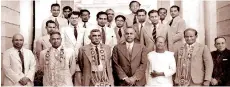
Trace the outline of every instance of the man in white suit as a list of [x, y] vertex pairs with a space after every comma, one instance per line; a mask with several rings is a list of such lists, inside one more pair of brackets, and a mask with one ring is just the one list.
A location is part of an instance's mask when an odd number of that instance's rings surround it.
[[60, 17], [59, 18], [60, 10], [60, 5], [56, 3], [54, 4], [52, 4], [51, 7], [51, 11], [52, 15], [44, 20], [43, 19], [42, 28], [42, 36], [46, 35], [47, 34], [45, 26], [46, 26], [46, 22], [49, 20], [53, 20], [56, 24], [57, 28], [60, 29], [65, 26], [68, 26], [68, 20], [64, 18]]
[[3, 53], [3, 70], [5, 74], [4, 82], [3, 85], [6, 86], [33, 86], [34, 75], [35, 73], [36, 63], [35, 58], [32, 52], [32, 51], [29, 50], [22, 47], [24, 42], [24, 37], [20, 34], [15, 34], [12, 39], [13, 47], [7, 50]]
[[87, 37], [90, 35], [90, 31], [93, 29], [99, 29], [102, 33], [102, 43], [108, 45], [113, 48], [117, 43], [117, 40], [116, 35], [114, 31], [115, 30], [106, 26], [106, 25], [108, 21], [106, 20], [108, 20], [108, 16], [106, 12], [100, 11], [102, 12], [98, 12], [97, 15], [97, 25], [91, 28], [86, 30], [84, 37], [84, 44], [90, 44], [91, 40]]
[[[79, 15], [80, 17], [80, 12], [73, 11], [73, 12], [69, 14], [69, 17], [70, 25], [66, 27], [63, 27], [62, 32], [63, 41], [64, 47], [69, 48], [75, 49], [74, 50], [76, 55], [74, 56], [77, 56], [78, 50], [82, 45], [83, 47], [83, 40], [84, 34], [86, 29], [81, 26], [78, 25]], [[78, 64], [77, 63], [77, 67], [75, 75], [74, 84], [76, 86], [80, 86], [81, 84], [81, 74], [80, 69]]]
[[108, 15], [108, 20], [107, 27], [112, 28], [114, 28], [116, 26], [114, 18], [115, 17], [115, 13], [113, 9], [109, 8], [111, 9], [108, 9], [105, 11]]

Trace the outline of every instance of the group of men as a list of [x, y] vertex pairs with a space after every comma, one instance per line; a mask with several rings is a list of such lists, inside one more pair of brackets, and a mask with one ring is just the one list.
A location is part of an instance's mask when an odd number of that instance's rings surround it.
[[[118, 15], [114, 18], [115, 13], [112, 9], [108, 9], [104, 12], [102, 11], [97, 13], [96, 18], [97, 22], [96, 26], [88, 22], [90, 16], [90, 12], [84, 8], [80, 12], [76, 11], [72, 11], [71, 7], [67, 6], [63, 8], [63, 17], [59, 17], [60, 9], [60, 4], [51, 4], [51, 10], [52, 16], [44, 20], [42, 27], [43, 31], [43, 36], [36, 41], [35, 52], [35, 56], [30, 50], [23, 48], [24, 37], [20, 34], [15, 34], [12, 39], [13, 47], [7, 50], [3, 54], [3, 69], [5, 73], [4, 86], [79, 86], [146, 86], [171, 86], [175, 85], [180, 86], [189, 86], [228, 85], [230, 84], [228, 80], [230, 71], [229, 64], [230, 52], [226, 47], [226, 39], [223, 37], [217, 37], [215, 40], [216, 51], [210, 52], [207, 46], [196, 42], [198, 32], [194, 29], [190, 28], [186, 29], [185, 21], [179, 16], [180, 8], [174, 4], [170, 9], [170, 13], [172, 17], [171, 21], [166, 21], [167, 9], [161, 8], [158, 10], [151, 10], [147, 13], [144, 9], [140, 9], [141, 4], [137, 1], [131, 1], [129, 7], [132, 13], [126, 16]], [[184, 38], [186, 43], [182, 43]], [[40, 74], [42, 78], [38, 78]], [[42, 80], [40, 82], [35, 80]]]

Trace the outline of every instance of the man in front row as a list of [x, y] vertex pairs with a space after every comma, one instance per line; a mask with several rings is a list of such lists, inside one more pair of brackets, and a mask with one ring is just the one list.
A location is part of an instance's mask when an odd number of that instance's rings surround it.
[[3, 66], [3, 70], [5, 75], [4, 78], [3, 86], [33, 86], [34, 74], [35, 74], [36, 64], [35, 58], [33, 54], [30, 50], [23, 48], [24, 38], [21, 34], [15, 34], [12, 39], [13, 47], [7, 50], [3, 53], [3, 62], [2, 60]]
[[218, 37], [214, 39], [215, 43], [215, 48], [216, 46], [217, 50], [211, 52], [214, 64], [214, 67], [212, 76], [211, 85], [218, 86], [229, 86], [230, 84], [229, 76], [230, 72], [230, 66], [229, 68], [230, 62], [230, 50], [226, 48], [226, 39], [223, 37]]
[[113, 85], [114, 81], [113, 80], [111, 62], [111, 49], [109, 46], [102, 43], [101, 42], [102, 33], [101, 33], [99, 29], [93, 29], [90, 33], [89, 38], [91, 41], [91, 43], [87, 45], [82, 47], [79, 49], [78, 60], [80, 68], [82, 72], [82, 86], [109, 86]]
[[50, 34], [50, 40], [49, 40], [52, 45], [52, 47], [50, 47], [42, 51], [41, 50], [40, 57], [40, 61], [39, 61], [41, 65], [41, 71], [45, 72], [44, 73], [43, 80], [43, 85], [46, 86], [73, 86], [72, 79], [72, 75], [74, 74], [76, 65], [74, 50], [70, 48], [66, 48], [62, 46], [61, 45], [62, 40], [61, 35], [59, 32], [54, 32]]
[[146, 59], [147, 54], [146, 50], [144, 46], [138, 43], [134, 42], [135, 34], [136, 34], [134, 29], [132, 28], [127, 28], [125, 31], [125, 36], [126, 42], [122, 43], [119, 44], [114, 47], [113, 52], [112, 58], [113, 60], [114, 77], [118, 79], [116, 83], [119, 85], [117, 86], [144, 86], [146, 82], [145, 76], [145, 72], [147, 64], [147, 57]]
[[194, 29], [190, 28], [184, 31], [184, 36], [186, 43], [176, 51], [175, 56], [177, 63], [177, 67], [175, 81], [176, 85], [183, 86], [208, 86], [210, 83], [213, 70], [213, 62], [211, 54], [207, 46], [196, 42], [197, 35], [197, 31]]

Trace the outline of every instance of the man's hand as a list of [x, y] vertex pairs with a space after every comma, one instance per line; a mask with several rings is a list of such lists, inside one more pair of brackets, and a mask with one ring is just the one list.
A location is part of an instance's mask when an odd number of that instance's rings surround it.
[[131, 83], [131, 82], [129, 78], [125, 78], [124, 80], [126, 83], [130, 85]]
[[158, 76], [156, 71], [152, 70], [154, 71], [149, 74], [153, 77], [151, 78], [153, 78]]
[[31, 80], [27, 77], [22, 77], [24, 78], [20, 79], [19, 83], [24, 86], [25, 85]]
[[210, 81], [206, 80], [203, 82], [203, 86], [209, 86], [210, 85]]
[[136, 78], [132, 77], [128, 78], [130, 79], [130, 85], [134, 85], [136, 81]]
[[212, 78], [211, 83], [213, 85], [217, 85], [218, 83], [218, 81], [214, 78]]

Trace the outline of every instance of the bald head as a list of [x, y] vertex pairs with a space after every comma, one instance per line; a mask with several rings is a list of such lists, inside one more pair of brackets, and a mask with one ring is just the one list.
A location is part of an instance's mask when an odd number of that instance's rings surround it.
[[130, 43], [134, 41], [136, 32], [135, 31], [133, 28], [128, 28], [126, 29], [125, 30], [125, 38], [128, 43]]
[[160, 51], [165, 50], [166, 43], [166, 39], [162, 36], [158, 36], [156, 39], [156, 49], [157, 51], [162, 50]]
[[20, 34], [15, 34], [12, 39], [12, 42], [14, 47], [19, 50], [22, 48], [24, 41], [24, 37]]

